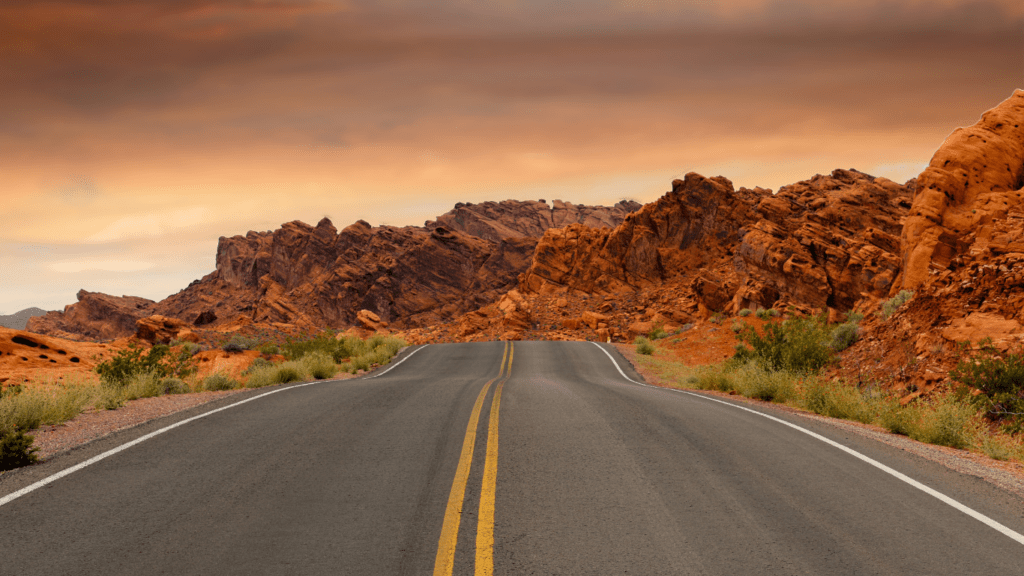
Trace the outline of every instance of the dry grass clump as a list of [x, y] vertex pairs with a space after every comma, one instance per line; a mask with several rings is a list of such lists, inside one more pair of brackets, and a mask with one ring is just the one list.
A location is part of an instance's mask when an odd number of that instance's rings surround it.
[[1024, 448], [1020, 439], [1009, 434], [996, 432], [985, 427], [978, 407], [954, 394], [944, 394], [927, 401], [919, 401], [903, 406], [895, 396], [888, 396], [875, 389], [862, 389], [837, 379], [825, 380], [808, 371], [772, 370], [752, 357], [739, 362], [735, 359], [713, 366], [691, 368], [663, 357], [641, 356], [636, 359], [640, 365], [653, 370], [658, 376], [679, 387], [739, 394], [752, 398], [783, 403], [825, 416], [881, 426], [892, 433], [904, 435], [922, 442], [962, 449], [975, 449], [995, 459], [1024, 460]]

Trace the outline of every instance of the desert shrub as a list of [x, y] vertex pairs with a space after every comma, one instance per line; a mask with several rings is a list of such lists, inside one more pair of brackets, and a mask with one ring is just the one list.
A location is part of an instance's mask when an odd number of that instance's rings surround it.
[[203, 381], [203, 388], [208, 391], [220, 391], [233, 389], [239, 386], [239, 382], [222, 373], [216, 373], [206, 377]]
[[337, 373], [338, 369], [331, 356], [322, 352], [315, 352], [303, 356], [301, 362], [304, 366], [305, 370], [313, 379], [320, 380], [331, 378]]
[[660, 324], [655, 326], [649, 335], [649, 340], [656, 340], [664, 338], [670, 335], [666, 330], [665, 332], [663, 325]]
[[178, 394], [187, 393], [191, 391], [187, 383], [182, 379], [174, 377], [169, 377], [160, 380], [161, 394]]
[[33, 463], [38, 459], [35, 453], [37, 449], [31, 446], [35, 438], [25, 434], [23, 430], [5, 429], [0, 428], [0, 471], [10, 470], [16, 468], [26, 466]]
[[921, 411], [917, 405], [901, 406], [897, 399], [889, 399], [884, 401], [878, 416], [878, 423], [890, 432], [910, 437], [918, 435], [918, 430], [920, 425]]
[[356, 338], [344, 338], [346, 348], [350, 353], [350, 360], [342, 369], [354, 373], [360, 370], [368, 370], [375, 365], [382, 365], [391, 360], [406, 343], [398, 338], [376, 335], [365, 341]]
[[0, 429], [27, 431], [36, 428], [42, 424], [59, 424], [77, 416], [86, 406], [95, 401], [96, 387], [83, 385], [42, 385], [28, 388], [17, 394], [7, 394], [0, 398]]
[[735, 322], [731, 325], [731, 329], [734, 333], [738, 333], [742, 330], [743, 324], [739, 322]]
[[252, 388], [258, 388], [278, 384], [276, 367], [272, 366], [261, 367], [254, 370], [248, 371], [245, 387]]
[[1024, 353], [1009, 353], [999, 357], [993, 349], [986, 347], [978, 353], [960, 361], [949, 373], [950, 378], [966, 387], [958, 390], [960, 399], [971, 399], [966, 390], [972, 388], [980, 390], [981, 394], [973, 397], [973, 401], [986, 410], [986, 414], [994, 420], [1020, 421], [1019, 415], [1024, 414]]
[[656, 349], [653, 344], [647, 337], [639, 336], [635, 339], [634, 343], [636, 347], [636, 352], [639, 354], [648, 355], [652, 355]]
[[831, 332], [830, 341], [828, 347], [835, 352], [839, 352], [848, 348], [859, 339], [860, 331], [860, 327], [854, 322], [849, 321], [835, 327]]
[[268, 368], [273, 366], [272, 362], [261, 357], [256, 357], [250, 364], [242, 373], [242, 375], [246, 376], [252, 373], [263, 369]]
[[300, 362], [294, 361], [283, 363], [275, 368], [275, 380], [279, 383], [285, 383], [298, 382], [304, 380], [306, 376], [304, 367]]
[[735, 386], [731, 374], [724, 370], [711, 368], [700, 370], [697, 374], [687, 378], [687, 383], [698, 389], [705, 390], [713, 390], [725, 392], [729, 392], [735, 389]]
[[133, 375], [125, 386], [120, 391], [122, 400], [127, 401], [143, 398], [158, 396], [162, 393], [164, 389], [162, 383], [163, 377], [158, 371], [151, 371]]
[[324, 331], [312, 338], [296, 341], [291, 340], [285, 344], [282, 351], [285, 357], [290, 360], [300, 360], [303, 356], [316, 352], [320, 352], [331, 356], [336, 363], [345, 360], [352, 355], [353, 341], [363, 342], [359, 339], [351, 337], [345, 338], [335, 338], [335, 334], [331, 331]]
[[114, 357], [99, 364], [94, 370], [99, 376], [103, 385], [115, 388], [124, 388], [134, 376], [145, 373], [155, 373], [162, 377], [171, 376], [183, 378], [196, 372], [197, 366], [188, 350], [183, 349], [176, 355], [171, 353], [169, 347], [165, 345], [156, 345], [145, 352], [138, 345], [132, 344], [128, 348], [118, 351]]
[[841, 381], [823, 381], [815, 379], [807, 383], [802, 400], [803, 407], [808, 410], [829, 417], [852, 420], [868, 423], [874, 421], [874, 415], [870, 405], [855, 386], [844, 385]]
[[246, 350], [250, 350], [256, 347], [259, 343], [254, 339], [238, 334], [234, 334], [229, 341], [222, 345], [222, 350], [226, 352], [240, 352]]
[[780, 315], [779, 311], [773, 308], [768, 310], [768, 315], [773, 318], [777, 317]]
[[273, 343], [264, 343], [258, 347], [258, 350], [261, 354], [269, 356], [280, 354], [281, 351], [278, 345]]
[[744, 317], [749, 316], [753, 313], [750, 309], [746, 308], [741, 310], [740, 310], [738, 314], [740, 317]]
[[909, 290], [901, 290], [897, 295], [883, 303], [880, 313], [883, 319], [887, 319], [895, 313], [896, 311], [913, 297], [914, 292]]
[[846, 323], [852, 323], [857, 324], [865, 318], [864, 314], [856, 311], [851, 310], [847, 313], [846, 318]]
[[998, 460], [1008, 460], [1015, 459], [1020, 457], [1020, 445], [1011, 439], [1001, 435], [980, 434], [977, 440], [977, 447], [985, 454], [991, 458]]
[[175, 341], [171, 343], [171, 346], [178, 346], [182, 352], [186, 353], [189, 357], [194, 356], [202, 351], [202, 347], [197, 343], [189, 341]]
[[969, 447], [976, 432], [976, 427], [974, 421], [975, 411], [970, 405], [966, 405], [950, 397], [938, 398], [931, 410], [923, 410], [921, 426], [910, 436], [919, 441], [961, 449]]
[[763, 308], [759, 306], [755, 314], [757, 318], [764, 320], [769, 320], [770, 316], [768, 309]]
[[810, 372], [817, 371], [831, 360], [831, 352], [828, 347], [828, 334], [824, 322], [819, 318], [801, 318], [778, 322], [767, 322], [763, 328], [763, 334], [759, 334], [752, 326], [745, 326], [738, 334], [740, 341], [751, 347], [747, 348], [741, 344], [737, 346], [736, 359], [743, 362], [751, 358], [767, 370], [784, 370]]
[[751, 361], [736, 369], [732, 376], [732, 387], [741, 394], [748, 397], [767, 401], [780, 402], [785, 402], [796, 397], [797, 393], [796, 383], [800, 375], [786, 370], [769, 370], [760, 365], [755, 361]]

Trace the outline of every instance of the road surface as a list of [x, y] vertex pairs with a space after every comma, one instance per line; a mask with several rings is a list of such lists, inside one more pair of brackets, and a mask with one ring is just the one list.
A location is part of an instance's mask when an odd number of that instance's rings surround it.
[[397, 574], [831, 574], [1020, 574], [1024, 568], [1024, 511], [1020, 500], [984, 482], [882, 444], [798, 416], [695, 394], [645, 386], [613, 347], [584, 342], [493, 342], [409, 348], [388, 371], [359, 379], [257, 390], [201, 407], [112, 436], [47, 462], [0, 476], [0, 575], [117, 574]]

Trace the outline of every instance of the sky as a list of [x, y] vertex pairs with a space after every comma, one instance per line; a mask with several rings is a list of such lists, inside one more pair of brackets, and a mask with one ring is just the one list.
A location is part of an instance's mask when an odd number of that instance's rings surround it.
[[80, 289], [160, 300], [214, 270], [218, 237], [275, 229], [293, 219], [313, 223], [327, 215], [339, 229], [361, 218], [375, 225], [420, 225], [461, 202], [543, 199], [589, 204], [656, 200], [687, 172], [726, 176], [738, 186], [777, 188], [837, 168], [851, 168], [903, 182], [917, 175], [953, 129], [973, 122], [1024, 84], [1024, 2], [962, 0], [689, 0], [2, 0], [0, 18], [0, 315], [33, 306], [61, 310]]

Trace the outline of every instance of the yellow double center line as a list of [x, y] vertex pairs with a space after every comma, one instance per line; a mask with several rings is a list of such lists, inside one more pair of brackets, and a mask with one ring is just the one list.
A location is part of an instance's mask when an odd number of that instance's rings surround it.
[[512, 343], [506, 343], [498, 377], [487, 382], [478, 395], [471, 414], [454, 480], [448, 500], [435, 563], [434, 576], [452, 576], [456, 546], [466, 487], [470, 471], [480, 413], [487, 393], [495, 380], [500, 380], [493, 397], [488, 426], [488, 435], [477, 527], [475, 572], [476, 576], [491, 576], [493, 572], [493, 536], [498, 446], [498, 416], [502, 388], [510, 373], [514, 349]]

